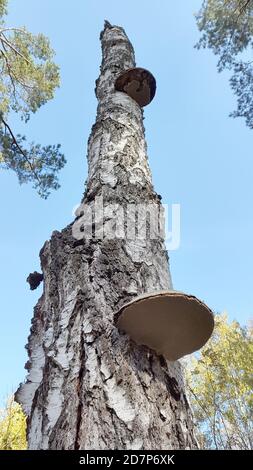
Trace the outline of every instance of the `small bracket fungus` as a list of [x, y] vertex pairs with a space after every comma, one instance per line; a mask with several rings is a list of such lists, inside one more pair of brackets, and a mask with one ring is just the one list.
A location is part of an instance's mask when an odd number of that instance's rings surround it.
[[116, 80], [115, 85], [115, 90], [118, 91], [124, 92], [130, 96], [133, 99], [142, 107], [147, 105], [151, 102], [155, 95], [156, 89], [156, 81], [154, 77], [148, 70], [141, 68], [131, 68], [121, 73]]
[[205, 344], [212, 334], [214, 326], [214, 317], [212, 311], [201, 301], [194, 296], [171, 290], [172, 291], [161, 291], [139, 296], [129, 303], [125, 304], [116, 315], [116, 321], [118, 328], [122, 330], [126, 333], [139, 345], [145, 345], [152, 349], [169, 360], [174, 361], [186, 355], [198, 350]]
[[31, 290], [35, 290], [40, 284], [43, 280], [43, 274], [39, 273], [36, 271], [34, 272], [29, 274], [29, 275], [26, 280], [29, 283], [30, 287]]

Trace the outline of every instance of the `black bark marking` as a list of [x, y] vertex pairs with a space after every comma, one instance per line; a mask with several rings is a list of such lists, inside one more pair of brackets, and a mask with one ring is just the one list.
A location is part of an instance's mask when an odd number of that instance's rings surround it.
[[168, 376], [170, 375], [165, 374], [165, 379], [166, 387], [171, 396], [177, 401], [180, 401], [181, 395], [177, 380], [173, 377]]
[[80, 448], [80, 444], [79, 440], [80, 434], [80, 430], [82, 418], [83, 405], [82, 388], [83, 381], [85, 369], [84, 362], [85, 357], [84, 348], [84, 340], [82, 331], [81, 330], [80, 352], [80, 360], [81, 366], [79, 372], [77, 386], [78, 404], [77, 411], [76, 430], [76, 434], [74, 446], [74, 450], [79, 450]]

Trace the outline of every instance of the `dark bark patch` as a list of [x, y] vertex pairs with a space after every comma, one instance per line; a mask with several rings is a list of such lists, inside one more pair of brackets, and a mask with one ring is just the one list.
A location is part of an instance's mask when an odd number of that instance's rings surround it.
[[165, 381], [166, 387], [171, 396], [177, 401], [180, 401], [181, 395], [180, 390], [178, 386], [178, 383], [174, 377], [170, 377], [169, 375], [165, 374]]
[[39, 286], [43, 279], [43, 274], [39, 273], [36, 271], [34, 272], [29, 274], [29, 275], [26, 280], [29, 283], [31, 291], [32, 290], [34, 290]]

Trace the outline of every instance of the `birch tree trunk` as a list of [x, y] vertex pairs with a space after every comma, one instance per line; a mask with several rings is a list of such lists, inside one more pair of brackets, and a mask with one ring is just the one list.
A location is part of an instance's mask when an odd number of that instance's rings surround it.
[[[35, 309], [27, 349], [30, 357], [26, 367], [29, 373], [26, 382], [20, 386], [16, 396], [28, 416], [28, 433], [29, 449], [158, 449], [193, 448], [197, 447], [193, 431], [192, 416], [185, 393], [180, 363], [167, 361], [146, 347], [138, 346], [115, 327], [114, 314], [126, 302], [143, 293], [171, 288], [167, 252], [162, 238], [131, 239], [119, 233], [117, 238], [100, 237], [85, 238], [85, 233], [89, 228], [89, 221], [83, 216], [76, 221], [82, 220], [84, 238], [77, 239], [73, 234], [73, 223], [60, 232], [53, 232], [51, 240], [46, 242], [40, 253], [44, 280], [44, 291]], [[100, 76], [96, 83], [96, 95], [98, 99], [97, 117], [88, 142], [88, 156], [89, 172], [86, 192], [83, 201], [85, 215], [98, 198], [103, 198], [104, 208], [114, 204], [116, 213], [130, 204], [156, 203], [160, 208], [160, 201], [153, 188], [146, 150], [142, 111], [138, 104], [126, 94], [114, 90], [115, 79], [121, 71], [135, 66], [134, 51], [123, 29], [106, 23], [101, 36], [103, 58]], [[115, 220], [109, 212], [104, 219], [104, 226], [114, 231]], [[102, 219], [97, 209], [95, 224], [97, 231], [102, 228]], [[132, 223], [135, 227], [135, 220], [133, 215]]]

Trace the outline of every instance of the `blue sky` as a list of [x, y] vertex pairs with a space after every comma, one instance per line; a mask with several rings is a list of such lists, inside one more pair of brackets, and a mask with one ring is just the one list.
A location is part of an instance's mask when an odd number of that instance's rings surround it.
[[0, 400], [10, 394], [25, 377], [24, 364], [26, 360], [25, 346], [29, 331], [33, 307], [41, 294], [41, 287], [32, 293], [26, 281], [27, 274], [39, 268], [39, 251], [54, 229], [59, 230], [72, 220], [72, 209], [81, 199], [87, 172], [86, 159], [86, 146], [91, 126], [95, 119], [96, 101], [94, 94], [94, 82], [98, 75], [101, 57], [99, 35], [105, 18], [124, 27], [135, 48], [137, 64], [151, 70], [157, 81], [157, 96], [145, 110], [145, 123], [149, 157], [156, 191], [163, 196], [163, 203], [181, 203], [181, 244], [178, 250], [170, 254], [171, 270], [175, 288], [197, 295], [215, 311], [227, 311], [230, 317], [244, 324], [252, 317], [253, 277], [252, 273], [253, 229], [252, 206], [253, 187], [252, 182], [253, 166], [252, 143], [253, 134], [240, 119], [233, 120], [227, 116], [235, 108], [235, 100], [229, 87], [227, 73], [217, 74], [216, 59], [210, 51], [197, 51], [193, 47], [199, 37], [193, 14], [198, 11], [202, 0], [192, 0], [175, 2], [164, 0], [154, 2], [128, 0], [127, 4], [114, 0], [103, 2], [76, 0], [70, 2], [59, 0], [9, 0], [9, 26], [26, 25], [33, 33], [42, 32], [49, 36], [56, 53], [56, 61], [61, 67], [62, 84], [54, 99], [42, 108], [24, 128], [15, 117], [10, 121], [14, 129], [26, 133], [29, 139], [46, 144], [60, 142], [68, 162], [60, 175], [61, 189], [50, 196], [47, 201], [41, 200], [30, 186], [19, 186], [15, 174], [3, 171], [0, 175], [1, 227], [0, 236], [0, 271], [1, 287], [0, 306], [1, 324], [0, 361]]

